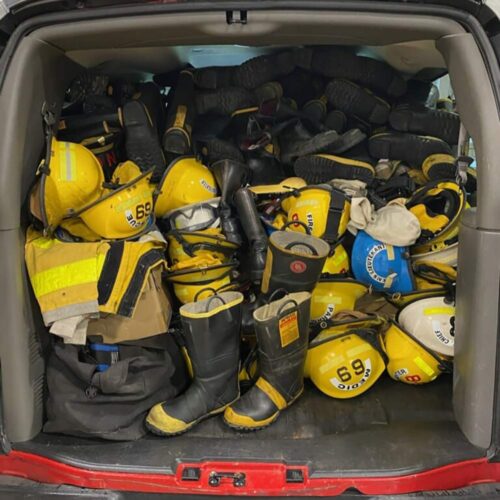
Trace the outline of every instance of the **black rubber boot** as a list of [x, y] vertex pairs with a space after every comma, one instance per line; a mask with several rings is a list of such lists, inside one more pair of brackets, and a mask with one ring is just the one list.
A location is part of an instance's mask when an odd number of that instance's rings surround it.
[[160, 138], [165, 130], [166, 118], [166, 104], [158, 86], [153, 82], [145, 82], [137, 85], [137, 93], [134, 99], [140, 100], [146, 107], [154, 125], [155, 125]]
[[233, 80], [235, 85], [249, 89], [254, 89], [267, 82], [275, 80], [290, 73], [294, 70], [295, 66], [292, 53], [288, 51], [278, 53], [259, 56], [251, 59], [236, 67], [233, 76]]
[[239, 225], [234, 217], [232, 217], [232, 207], [235, 192], [243, 186], [247, 181], [249, 172], [248, 168], [245, 164], [231, 160], [226, 159], [215, 162], [211, 167], [213, 173], [221, 191], [219, 210], [222, 231], [228, 240], [241, 246], [242, 240]]
[[343, 154], [318, 154], [305, 156], [297, 159], [294, 165], [294, 169], [295, 175], [302, 178], [309, 184], [319, 184], [327, 182], [333, 179], [344, 179], [353, 180], [357, 179], [367, 183], [371, 182], [375, 176], [374, 162], [366, 152], [364, 147], [359, 146]]
[[436, 85], [429, 81], [424, 81], [416, 79], [411, 79], [407, 81], [407, 88], [406, 92], [397, 102], [401, 104], [418, 105], [422, 105], [432, 109], [436, 108], [436, 105], [439, 98], [439, 90]]
[[328, 84], [325, 90], [325, 94], [332, 106], [348, 114], [354, 115], [372, 124], [381, 125], [387, 122], [390, 111], [390, 105], [384, 100], [371, 93], [352, 82], [347, 80], [335, 79]]
[[323, 151], [328, 147], [333, 145], [339, 140], [339, 136], [337, 132], [333, 130], [329, 130], [313, 136], [307, 132], [302, 124], [299, 121], [296, 126], [287, 133], [279, 137], [280, 153], [280, 158], [282, 163], [287, 164], [292, 164], [298, 157]]
[[149, 430], [157, 435], [168, 436], [182, 434], [204, 419], [221, 412], [239, 396], [238, 380], [241, 312], [242, 294], [238, 292], [221, 292], [221, 293], [198, 302], [187, 303], [180, 308], [184, 339], [193, 371], [193, 380], [186, 392], [173, 400], [155, 405], [150, 411], [146, 419], [146, 425]]
[[102, 96], [106, 95], [110, 82], [109, 76], [91, 72], [89, 71], [85, 71], [73, 79], [67, 92], [67, 99], [69, 103], [83, 102], [87, 100], [89, 96]]
[[206, 164], [209, 166], [220, 160], [231, 160], [237, 162], [243, 163], [244, 159], [243, 155], [239, 149], [231, 142], [216, 138], [213, 138], [203, 143], [201, 151], [206, 160]]
[[274, 232], [270, 235], [266, 259], [266, 263], [261, 285], [261, 292], [269, 296], [278, 289], [282, 289], [287, 292], [312, 291], [318, 282], [325, 262], [330, 250], [330, 246], [326, 241], [304, 233], [283, 230]]
[[454, 104], [452, 99], [448, 98], [439, 98], [436, 103], [436, 109], [451, 112], [453, 112], [455, 108]]
[[303, 392], [304, 367], [307, 352], [311, 294], [307, 292], [297, 292], [286, 296], [261, 307], [254, 312], [254, 316], [258, 348], [259, 377], [254, 386], [237, 401], [226, 408], [223, 418], [225, 423], [235, 429], [248, 431], [261, 429], [271, 424], [278, 418], [281, 411], [293, 404]]
[[350, 149], [362, 141], [367, 137], [358, 129], [352, 129], [341, 135], [334, 130], [330, 130], [311, 136], [300, 122], [288, 133], [280, 138], [280, 153], [281, 161], [286, 164], [291, 164], [299, 157], [316, 153], [325, 152], [336, 152], [340, 153]]
[[329, 112], [325, 119], [325, 125], [328, 129], [337, 131], [340, 135], [346, 128], [347, 123], [347, 119], [346, 114], [339, 110], [334, 110]]
[[444, 110], [435, 110], [427, 108], [423, 106], [411, 106], [403, 105], [395, 108], [390, 112], [389, 121], [391, 127], [400, 132], [407, 132], [429, 136], [436, 137], [446, 142], [450, 145], [454, 145], [458, 143], [459, 132], [460, 128], [460, 118], [458, 114], [449, 112]]
[[378, 159], [401, 160], [413, 167], [421, 168], [425, 159], [432, 155], [442, 154], [445, 155], [452, 155], [451, 147], [445, 142], [437, 138], [406, 133], [396, 132], [388, 132], [372, 135], [369, 140], [369, 151], [371, 156]]
[[238, 110], [254, 106], [258, 103], [253, 93], [241, 87], [228, 87], [211, 91], [204, 91], [196, 93], [196, 107], [198, 114], [212, 113], [222, 115], [231, 115]]
[[250, 190], [246, 188], [242, 188], [235, 192], [234, 199], [237, 211], [244, 231], [249, 243], [251, 251], [250, 262], [250, 279], [254, 282], [260, 282], [263, 274], [266, 263], [267, 235], [260, 220], [253, 196]]
[[127, 158], [137, 164], [143, 173], [144, 172], [153, 168], [152, 182], [157, 182], [161, 179], [166, 167], [165, 158], [161, 149], [157, 132], [155, 127], [144, 104], [140, 101], [134, 100], [126, 103], [123, 108], [123, 120], [125, 131], [125, 146], [127, 154]]
[[203, 89], [213, 90], [225, 87], [228, 87], [232, 85], [232, 80], [235, 67], [231, 66], [227, 67], [222, 66], [220, 67], [208, 67], [195, 70], [193, 76], [194, 82], [197, 87]]
[[327, 107], [325, 101], [322, 99], [314, 99], [305, 103], [302, 109], [302, 113], [308, 117], [312, 121], [318, 123], [324, 122], [327, 114]]
[[249, 158], [247, 163], [250, 170], [251, 171], [252, 185], [256, 185], [275, 184], [280, 182], [287, 177], [282, 164], [273, 157], [265, 155], [257, 156], [257, 155]]
[[272, 82], [268, 82], [260, 86], [254, 90], [254, 94], [259, 104], [272, 100], [280, 100], [283, 96], [283, 91], [282, 87], [279, 82], [274, 81]]
[[294, 100], [300, 108], [307, 102], [321, 96], [324, 90], [325, 84], [324, 80], [319, 76], [299, 68], [297, 68], [291, 73], [279, 80], [283, 90], [283, 95]]
[[58, 137], [62, 134], [77, 133], [80, 131], [89, 131], [93, 134], [98, 135], [99, 133], [104, 134], [106, 128], [105, 124], [110, 127], [121, 127], [121, 123], [119, 110], [112, 112], [107, 112], [87, 114], [80, 114], [65, 116], [61, 116], [59, 123]]
[[190, 71], [186, 70], [180, 72], [178, 81], [175, 87], [173, 101], [169, 104], [166, 125], [166, 129], [162, 141], [163, 148], [166, 153], [172, 153], [178, 155], [186, 155], [192, 152], [192, 131], [195, 119], [194, 87], [193, 80], [193, 76]]
[[337, 47], [299, 49], [294, 52], [294, 56], [296, 65], [329, 78], [339, 78], [353, 81], [391, 97], [398, 97], [404, 94], [406, 90], [406, 83], [402, 76], [387, 63], [370, 58], [357, 55], [345, 49]]

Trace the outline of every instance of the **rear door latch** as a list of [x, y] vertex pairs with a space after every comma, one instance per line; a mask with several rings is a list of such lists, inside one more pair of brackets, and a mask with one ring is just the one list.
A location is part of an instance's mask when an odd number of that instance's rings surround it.
[[208, 480], [208, 484], [213, 487], [218, 487], [221, 483], [224, 478], [231, 479], [234, 487], [244, 487], [246, 484], [246, 476], [244, 473], [220, 472], [212, 471], [209, 475]]
[[231, 25], [232, 24], [247, 24], [247, 11], [245, 10], [233, 11], [228, 10], [227, 12], [226, 10], [226, 20], [227, 24]]

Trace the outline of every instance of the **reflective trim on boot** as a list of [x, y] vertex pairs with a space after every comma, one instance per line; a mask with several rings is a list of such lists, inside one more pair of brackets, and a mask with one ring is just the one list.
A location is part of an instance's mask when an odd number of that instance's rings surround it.
[[226, 424], [234, 429], [247, 431], [258, 430], [268, 426], [276, 421], [282, 411], [292, 405], [300, 396], [303, 392], [303, 388], [287, 403], [281, 394], [268, 382], [264, 378], [260, 377], [257, 381], [254, 387], [259, 389], [252, 388], [252, 392], [249, 397], [239, 400], [235, 403], [227, 407], [224, 412], [223, 419]]
[[190, 429], [205, 419], [223, 412], [232, 404], [239, 399], [239, 394], [234, 400], [216, 409], [211, 411], [192, 421], [187, 423], [168, 415], [163, 407], [164, 403], [160, 403], [151, 408], [145, 422], [148, 429], [154, 434], [161, 436], [173, 436], [182, 434]]
[[286, 408], [287, 404], [283, 396], [267, 381], [264, 378], [260, 377], [257, 381], [255, 385], [260, 389], [267, 394], [267, 395], [273, 402], [279, 410]]
[[146, 424], [151, 431], [156, 433], [160, 430], [162, 434], [167, 433], [172, 435], [182, 433], [189, 429], [196, 422], [187, 423], [168, 415], [163, 408], [162, 404], [156, 404], [150, 411], [146, 419]]

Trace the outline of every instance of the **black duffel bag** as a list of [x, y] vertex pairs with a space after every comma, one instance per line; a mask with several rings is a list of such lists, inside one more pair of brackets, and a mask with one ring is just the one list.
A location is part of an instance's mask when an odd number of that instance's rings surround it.
[[46, 406], [47, 421], [44, 427], [44, 432], [65, 434], [82, 437], [96, 437], [111, 440], [135, 440], [145, 435], [144, 419], [149, 409], [157, 403], [173, 398], [185, 389], [188, 379], [185, 362], [172, 335], [162, 335], [164, 348], [146, 348], [141, 346], [119, 345], [119, 358], [104, 371], [99, 371], [97, 363], [91, 361], [85, 348], [60, 342], [55, 343], [47, 365], [47, 382], [49, 395]]

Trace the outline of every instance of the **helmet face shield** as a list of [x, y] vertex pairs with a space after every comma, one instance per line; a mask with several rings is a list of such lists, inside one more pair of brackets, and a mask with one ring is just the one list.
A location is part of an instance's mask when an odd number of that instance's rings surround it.
[[220, 198], [214, 198], [202, 202], [184, 206], [168, 213], [164, 217], [169, 219], [172, 229], [176, 230], [199, 231], [211, 228], [215, 228], [220, 226], [219, 208]]

